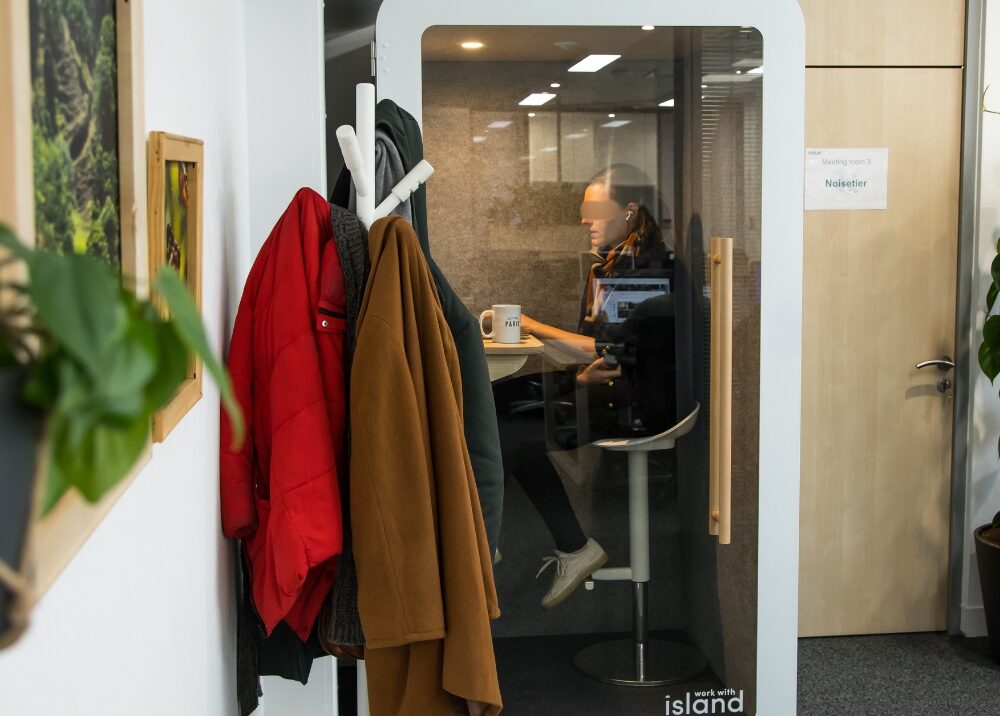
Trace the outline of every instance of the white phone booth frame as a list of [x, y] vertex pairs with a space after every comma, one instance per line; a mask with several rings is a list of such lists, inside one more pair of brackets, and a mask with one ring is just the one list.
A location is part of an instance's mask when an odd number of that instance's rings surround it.
[[612, 3], [581, 3], [576, 0], [507, 0], [503, 3], [461, 2], [454, 0], [383, 0], [376, 24], [376, 83], [378, 98], [390, 98], [422, 122], [422, 35], [429, 27], [455, 25], [596, 26], [650, 25], [682, 27], [723, 26], [753, 26], [763, 37], [765, 75], [763, 100], [759, 458], [757, 713], [766, 716], [793, 716], [796, 711], [801, 358], [805, 26], [797, 0], [618, 0]]

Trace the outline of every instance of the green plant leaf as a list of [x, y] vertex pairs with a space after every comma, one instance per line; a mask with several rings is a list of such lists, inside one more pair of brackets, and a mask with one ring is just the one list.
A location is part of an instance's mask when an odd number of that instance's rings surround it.
[[992, 521], [991, 526], [995, 528], [1000, 527], [1000, 511], [998, 511], [994, 516]]
[[18, 241], [8, 226], [0, 223], [0, 244], [10, 251], [14, 255], [23, 260], [28, 259], [32, 252], [27, 246]]
[[223, 405], [229, 416], [232, 425], [234, 449], [242, 445], [245, 434], [245, 425], [240, 407], [235, 398], [228, 373], [215, 357], [210, 347], [196, 306], [185, 284], [175, 272], [166, 267], [162, 267], [157, 274], [154, 286], [166, 302], [171, 316], [170, 320], [177, 332], [188, 348], [199, 356], [219, 388]]
[[991, 264], [991, 274], [994, 284], [1000, 284], [1000, 254], [998, 254], [993, 260]]
[[141, 414], [145, 408], [147, 384], [152, 380], [162, 359], [157, 353], [158, 345], [155, 324], [150, 324], [140, 319], [131, 319], [122, 340], [113, 345], [105, 362], [105, 369], [96, 385], [98, 398], [106, 405], [105, 410], [106, 415], [131, 419]]
[[997, 298], [1000, 293], [1000, 288], [997, 283], [992, 283], [988, 291], [987, 298], [987, 313], [992, 312], [993, 307]]
[[82, 255], [59, 255], [46, 252], [33, 252], [29, 260], [31, 279], [29, 290], [31, 298], [37, 310], [36, 320], [95, 376], [101, 376], [107, 368], [105, 363], [111, 346], [121, 338], [127, 327], [125, 307], [122, 303], [117, 279], [106, 266], [90, 256]]
[[53, 434], [52, 464], [57, 472], [52, 481], [60, 480], [78, 489], [89, 502], [97, 502], [132, 469], [147, 443], [149, 428], [148, 415], [142, 414], [137, 418], [124, 424], [98, 423], [92, 425], [79, 446], [67, 445], [66, 417], [62, 419], [63, 426]]
[[980, 344], [978, 351], [978, 362], [983, 373], [989, 378], [992, 384], [1000, 371], [1000, 353], [991, 348], [985, 341]]
[[156, 321], [155, 326], [158, 362], [156, 371], [146, 388], [146, 411], [151, 414], [165, 405], [175, 393], [187, 375], [189, 352], [171, 322]]
[[26, 402], [43, 409], [50, 409], [56, 402], [58, 398], [58, 369], [59, 353], [48, 355], [40, 359], [33, 364], [25, 385], [24, 396]]
[[983, 341], [993, 349], [1000, 349], [1000, 315], [992, 315], [987, 318], [984, 324], [983, 331]]
[[71, 487], [63, 478], [57, 464], [51, 461], [51, 452], [48, 463], [49, 467], [47, 472], [44, 487], [43, 501], [41, 511], [42, 516], [47, 515]]

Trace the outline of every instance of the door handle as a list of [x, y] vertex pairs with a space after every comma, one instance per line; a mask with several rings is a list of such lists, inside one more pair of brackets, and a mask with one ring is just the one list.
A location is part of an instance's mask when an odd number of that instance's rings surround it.
[[942, 356], [941, 358], [924, 361], [916, 364], [916, 368], [920, 369], [931, 366], [936, 366], [939, 370], [944, 371], [955, 368], [955, 363], [947, 356]]
[[731, 544], [732, 503], [731, 496], [732, 466], [732, 368], [733, 352], [732, 332], [733, 316], [733, 238], [712, 237], [711, 242], [711, 295], [710, 384], [710, 468], [709, 491], [709, 534], [718, 535], [718, 544]]

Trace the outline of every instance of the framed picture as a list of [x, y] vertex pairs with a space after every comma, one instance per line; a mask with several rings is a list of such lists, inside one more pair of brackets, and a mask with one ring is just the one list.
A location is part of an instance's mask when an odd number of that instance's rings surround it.
[[[24, 243], [62, 252], [75, 251], [92, 253], [120, 271], [123, 283], [144, 298], [148, 295], [148, 256], [146, 248], [146, 180], [142, 32], [142, 0], [19, 0], [0, 3], [0, 95], [6, 100], [0, 103], [0, 222], [7, 224]], [[87, 503], [77, 491], [70, 490], [45, 517], [31, 522], [30, 549], [20, 569], [29, 576], [30, 604], [40, 599], [149, 459], [148, 449], [130, 474], [97, 503]]]
[[[152, 132], [149, 137], [148, 148], [149, 271], [151, 277], [164, 266], [176, 271], [189, 287], [199, 311], [201, 311], [203, 141], [159, 132]], [[190, 356], [187, 377], [167, 406], [153, 416], [152, 440], [162, 442], [172, 429], [200, 398], [202, 393], [202, 365], [196, 357]]]

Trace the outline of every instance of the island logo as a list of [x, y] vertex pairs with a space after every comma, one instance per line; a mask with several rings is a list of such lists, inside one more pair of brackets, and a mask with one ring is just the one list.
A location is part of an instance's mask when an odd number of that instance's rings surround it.
[[718, 690], [713, 689], [705, 691], [689, 692], [681, 696], [676, 697], [666, 696], [664, 716], [685, 716], [705, 714], [742, 714], [744, 707], [744, 690], [737, 691], [731, 688]]

